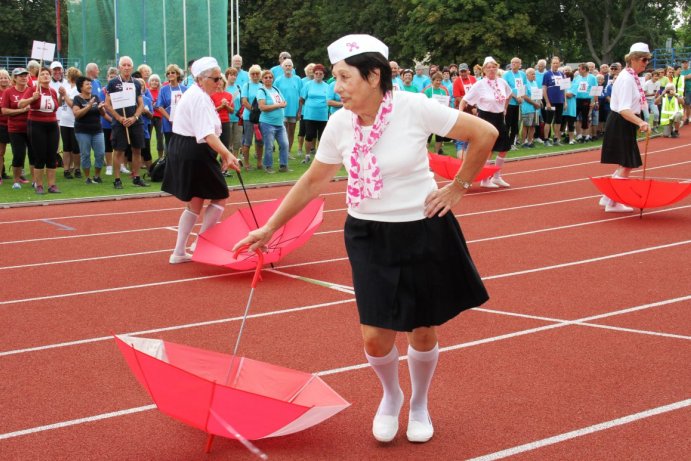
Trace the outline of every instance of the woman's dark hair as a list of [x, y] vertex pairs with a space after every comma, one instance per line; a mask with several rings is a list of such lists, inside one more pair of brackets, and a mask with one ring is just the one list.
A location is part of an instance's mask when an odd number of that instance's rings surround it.
[[356, 67], [363, 79], [368, 80], [369, 77], [375, 69], [379, 69], [380, 81], [380, 88], [384, 94], [385, 93], [393, 90], [391, 69], [389, 63], [380, 52], [367, 52], [346, 58], [345, 61], [348, 65]]
[[83, 91], [82, 90], [83, 84], [87, 81], [92, 82], [92, 79], [88, 77], [82, 76], [81, 76], [77, 78], [76, 83], [76, 87], [79, 92]]

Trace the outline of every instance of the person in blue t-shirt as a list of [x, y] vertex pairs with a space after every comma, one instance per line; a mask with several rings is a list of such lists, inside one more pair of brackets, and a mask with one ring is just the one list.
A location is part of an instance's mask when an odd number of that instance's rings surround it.
[[521, 104], [521, 117], [523, 129], [521, 143], [523, 147], [530, 148], [534, 148], [534, 139], [535, 129], [539, 124], [539, 116], [542, 103], [541, 92], [541, 87], [536, 80], [536, 71], [532, 68], [527, 68], [526, 73], [527, 82], [526, 89], [526, 93]]
[[327, 104], [329, 107], [329, 116], [333, 115], [336, 112], [343, 107], [343, 103], [342, 103], [340, 95], [337, 93], [335, 91], [336, 80], [333, 80], [329, 85], [329, 95], [327, 100]]
[[[564, 90], [561, 89], [561, 81], [565, 78], [563, 73], [559, 71], [560, 57], [554, 56], [551, 61], [551, 69], [544, 74], [543, 81], [543, 98], [545, 102], [545, 126], [544, 130], [545, 136], [545, 145], [550, 147], [553, 143], [559, 146], [561, 137], [562, 114], [565, 103]], [[550, 142], [550, 134], [554, 139]]]
[[254, 64], [249, 69], [249, 75], [250, 81], [241, 87], [241, 96], [242, 104], [245, 108], [243, 114], [243, 139], [242, 144], [243, 158], [249, 158], [249, 149], [252, 144], [254, 138], [257, 164], [257, 169], [262, 170], [263, 166], [262, 162], [264, 147], [263, 139], [260, 130], [259, 124], [252, 123], [249, 118], [253, 103], [256, 97], [257, 91], [261, 85], [261, 66]]
[[291, 57], [290, 53], [286, 51], [282, 51], [279, 55], [278, 60], [278, 64], [272, 67], [271, 71], [274, 77], [274, 81], [277, 81], [278, 78], [283, 75], [284, 71], [282, 65], [284, 60], [292, 58]]
[[392, 78], [393, 90], [396, 91], [402, 90], [403, 82], [400, 76], [400, 67], [396, 61], [390, 61], [389, 63], [391, 70], [392, 74]]
[[303, 86], [300, 97], [302, 118], [305, 124], [305, 139], [307, 147], [307, 153], [302, 163], [309, 163], [315, 151], [315, 142], [320, 139], [328, 120], [329, 111], [327, 102], [329, 94], [329, 85], [324, 81], [325, 67], [321, 64], [315, 64], [313, 71], [314, 77], [312, 81]]
[[288, 172], [288, 139], [286, 129], [284, 123], [285, 114], [284, 113], [287, 103], [280, 91], [273, 84], [274, 78], [271, 70], [264, 70], [261, 74], [262, 85], [257, 89], [256, 96], [261, 113], [259, 120], [259, 124], [264, 142], [264, 147], [263, 164], [265, 172], [271, 174], [275, 173], [273, 166], [273, 153], [274, 141], [277, 141], [279, 146], [279, 172]]
[[236, 85], [241, 89], [249, 80], [249, 76], [248, 72], [242, 69], [243, 62], [243, 58], [238, 54], [237, 54], [232, 57], [231, 62], [231, 67], [235, 68], [237, 72]]
[[511, 58], [511, 70], [504, 73], [503, 78], [509, 85], [512, 91], [510, 98], [509, 104], [507, 108], [505, 120], [509, 131], [509, 138], [512, 146], [512, 150], [516, 149], [515, 144], [517, 138], [519, 134], [519, 115], [520, 105], [526, 95], [527, 78], [525, 72], [521, 70], [522, 60], [517, 57]]
[[424, 66], [417, 64], [415, 70], [415, 74], [412, 80], [412, 85], [417, 88], [418, 92], [422, 92], [427, 86], [431, 85], [431, 81], [430, 77], [424, 74]]
[[[544, 133], [545, 107], [543, 98], [541, 102], [541, 107], [538, 113], [538, 124], [536, 127], [535, 140], [540, 143], [544, 143], [545, 138]], [[543, 82], [547, 64], [545, 59], [541, 59], [537, 61], [535, 69], [536, 78], [535, 79], [539, 88], [542, 89]]]
[[597, 86], [597, 78], [589, 72], [589, 67], [587, 63], [581, 63], [578, 67], [578, 73], [574, 75], [573, 82], [576, 89], [576, 118], [580, 121], [576, 124], [578, 134], [576, 138], [576, 142], [588, 142], [592, 140], [590, 126], [591, 110], [591, 106], [595, 98], [589, 94], [592, 88]]
[[[243, 128], [240, 122], [239, 113], [242, 107], [241, 98], [241, 88], [237, 83], [237, 78], [238, 74], [237, 69], [233, 67], [228, 67], [225, 72], [225, 77], [227, 81], [227, 85], [225, 91], [229, 93], [232, 97], [233, 105], [233, 109], [229, 116], [230, 127], [229, 132], [229, 150], [239, 158], [240, 156]], [[242, 165], [246, 171], [250, 171], [249, 158], [243, 158]]]
[[578, 89], [578, 83], [574, 82], [573, 77], [573, 71], [569, 66], [565, 66], [563, 70], [565, 78], [571, 79], [571, 85], [569, 89], [565, 91], [565, 103], [563, 107], [561, 131], [568, 135], [569, 144], [576, 144], [574, 137], [575, 126], [577, 111], [576, 100], [576, 96]]
[[295, 74], [292, 60], [287, 58], [282, 61], [283, 72], [279, 77], [275, 79], [274, 86], [279, 89], [286, 101], [287, 105], [284, 109], [285, 125], [287, 131], [289, 155], [293, 144], [298, 112], [300, 103], [300, 96], [303, 84], [301, 79]]

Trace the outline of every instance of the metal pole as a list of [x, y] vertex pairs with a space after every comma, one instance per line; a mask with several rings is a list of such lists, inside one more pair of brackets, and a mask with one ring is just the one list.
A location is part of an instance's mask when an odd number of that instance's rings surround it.
[[236, 0], [235, 7], [236, 5], [236, 13], [235, 17], [236, 21], [236, 54], [240, 55], [240, 28], [239, 17], [240, 19], [239, 10], [239, 0]]
[[208, 56], [212, 56], [211, 45], [211, 19], [210, 4], [210, 0], [207, 0], [207, 22], [208, 44]]
[[186, 5], [186, 0], [183, 0], [183, 40], [184, 56], [184, 60], [183, 65], [186, 70], [187, 68], [188, 59], [187, 52], [187, 28]]
[[235, 54], [234, 50], [235, 48], [235, 19], [234, 0], [230, 0], [230, 28], [231, 26], [230, 35], [230, 46], [231, 66], [232, 64], [232, 58]]
[[167, 38], [166, 25], [167, 21], [166, 12], [166, 0], [162, 0], [162, 5], [163, 27], [163, 32], [164, 62], [164, 66], [167, 66], [168, 62], [167, 53]]
[[114, 36], [115, 44], [114, 42], [115, 48], [115, 66], [118, 67], [119, 55], [119, 50], [118, 27], [118, 7], [117, 9], [118, 0], [114, 0]]
[[146, 44], [147, 40], [146, 13], [146, 7], [145, 0], [141, 0], [142, 18], [141, 17], [142, 24], [142, 50], [143, 58], [142, 62], [147, 64], [147, 55]]

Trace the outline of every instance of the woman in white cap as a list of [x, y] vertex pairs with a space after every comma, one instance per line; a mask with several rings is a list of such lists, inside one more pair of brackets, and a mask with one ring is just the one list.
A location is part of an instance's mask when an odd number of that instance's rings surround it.
[[463, 112], [467, 106], [477, 106], [478, 117], [490, 123], [498, 130], [499, 135], [491, 151], [497, 152], [495, 164], [499, 169], [494, 176], [481, 181], [481, 187], [490, 188], [507, 187], [511, 186], [500, 176], [500, 170], [504, 163], [507, 152], [511, 145], [505, 120], [505, 115], [512, 90], [506, 81], [498, 76], [498, 63], [489, 55], [484, 61], [482, 69], [484, 73], [484, 77], [471, 87], [462, 99], [460, 108]]
[[[472, 180], [482, 167], [498, 132], [488, 123], [417, 94], [401, 91], [392, 92], [391, 69], [387, 60], [388, 47], [370, 35], [348, 35], [331, 44], [328, 51], [336, 81], [335, 92], [340, 95], [344, 107], [330, 118], [312, 164], [288, 194], [278, 209], [263, 227], [252, 232], [235, 247], [250, 244], [250, 250], [263, 247], [276, 230], [319, 194], [344, 164], [349, 173], [346, 194], [348, 213], [344, 232], [346, 249], [351, 263], [355, 292], [366, 356], [381, 382], [384, 393], [372, 424], [373, 435], [378, 441], [389, 442], [395, 438], [399, 424], [399, 414], [405, 399], [398, 382], [399, 353], [394, 343], [398, 332], [406, 332], [409, 343], [407, 354], [412, 386], [406, 438], [414, 442], [427, 442], [434, 432], [427, 405], [427, 395], [439, 354], [435, 327], [451, 319], [464, 310], [483, 304], [488, 296], [468, 252], [460, 227], [451, 210], [469, 188]], [[468, 156], [453, 182], [438, 190], [427, 161], [427, 137], [431, 133], [471, 142]]]
[[[641, 157], [637, 141], [637, 130], [644, 132], [649, 131], [649, 126], [642, 116], [643, 107], [647, 104], [644, 90], [638, 75], [643, 72], [652, 56], [646, 43], [636, 43], [631, 46], [630, 51], [625, 57], [626, 67], [614, 82], [610, 104], [610, 113], [607, 119], [601, 153], [601, 163], [619, 165], [612, 177], [616, 179], [627, 179], [632, 169], [642, 166]], [[632, 212], [634, 208], [615, 202], [604, 195], [600, 200], [600, 206], [604, 206], [606, 212]]]
[[[201, 231], [203, 232], [217, 223], [224, 210], [225, 202], [229, 195], [227, 185], [221, 172], [230, 168], [240, 171], [237, 159], [220, 140], [221, 124], [211, 97], [222, 78], [221, 70], [216, 60], [210, 56], [196, 60], [191, 67], [195, 82], [182, 96], [176, 107], [173, 134], [168, 145], [168, 158], [161, 189], [188, 203], [179, 220], [175, 250], [168, 260], [172, 264], [187, 262], [191, 260], [191, 255], [186, 250], [187, 240], [201, 212], [205, 199], [211, 200], [205, 211]], [[216, 160], [216, 154], [221, 155], [222, 167]]]

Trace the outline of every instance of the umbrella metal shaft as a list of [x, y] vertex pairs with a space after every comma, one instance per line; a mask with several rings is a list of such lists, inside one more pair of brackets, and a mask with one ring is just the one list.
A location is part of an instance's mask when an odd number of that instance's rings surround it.
[[249, 310], [253, 296], [254, 292], [254, 287], [252, 287], [250, 291], [249, 297], [238, 334], [232, 357], [226, 378], [225, 379], [224, 383], [228, 385], [230, 382], [230, 378], [233, 368], [235, 362], [237, 358], [237, 354], [241, 340]]

